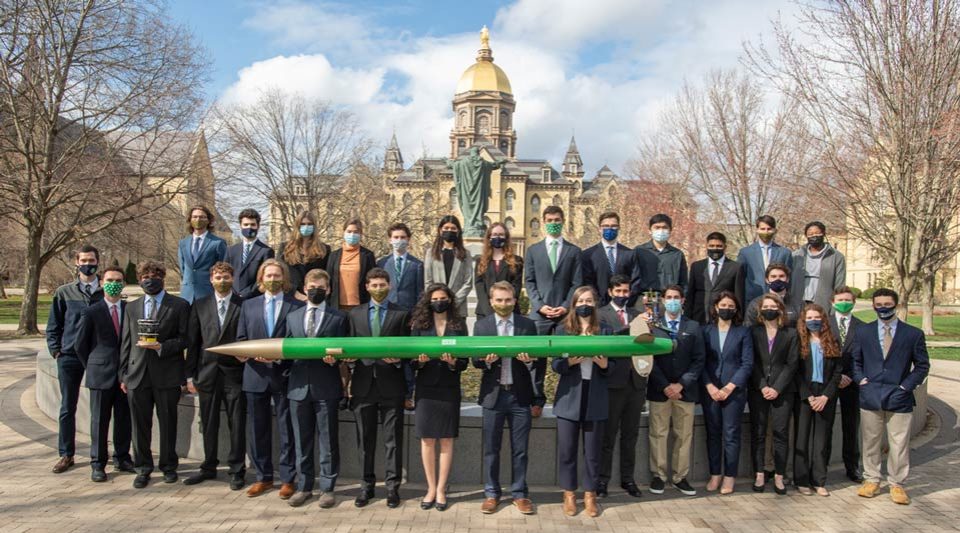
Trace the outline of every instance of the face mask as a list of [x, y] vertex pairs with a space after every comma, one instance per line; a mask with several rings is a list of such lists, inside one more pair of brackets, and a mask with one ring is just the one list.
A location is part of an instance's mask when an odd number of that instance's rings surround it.
[[652, 238], [657, 242], [664, 243], [668, 241], [670, 234], [670, 229], [658, 229], [652, 231]]
[[814, 248], [819, 248], [823, 246], [824, 242], [824, 235], [816, 235], [807, 238], [809, 245]]
[[212, 284], [216, 292], [221, 294], [225, 294], [231, 291], [233, 285], [232, 281], [220, 281], [218, 282], [213, 282]]
[[360, 242], [361, 238], [361, 234], [355, 233], [344, 233], [343, 238], [345, 243], [352, 246], [356, 246]]
[[199, 230], [202, 229], [206, 229], [208, 226], [209, 222], [206, 220], [191, 220], [191, 224], [192, 228]]
[[779, 280], [779, 279], [768, 283], [769, 289], [776, 293], [780, 293], [787, 289], [789, 285], [788, 281]]
[[717, 261], [724, 256], [724, 249], [707, 249], [707, 256], [712, 260]]
[[614, 241], [618, 238], [619, 228], [602, 228], [602, 238], [606, 241], [610, 242]]
[[760, 312], [761, 315], [765, 320], [770, 321], [776, 320], [780, 315], [779, 309], [762, 309]]
[[242, 236], [248, 239], [252, 239], [256, 237], [258, 232], [257, 228], [242, 228], [241, 230]]
[[513, 305], [492, 305], [493, 310], [495, 311], [498, 316], [505, 317], [510, 315], [513, 313], [515, 306]]
[[676, 315], [680, 313], [682, 306], [680, 299], [669, 299], [664, 301], [664, 307], [666, 311], [672, 315]]
[[306, 292], [309, 302], [315, 305], [318, 305], [323, 302], [326, 298], [327, 293], [325, 288], [309, 288]]
[[894, 317], [896, 313], [896, 307], [875, 307], [874, 309], [879, 319], [884, 320], [888, 320]]
[[315, 228], [314, 225], [301, 225], [299, 228], [300, 234], [305, 237], [313, 236]]
[[436, 313], [446, 313], [450, 308], [450, 300], [439, 300], [430, 302], [431, 309]]
[[86, 276], [90, 276], [96, 273], [98, 265], [85, 264], [80, 266], [79, 264], [78, 269], [80, 273]]
[[405, 239], [400, 239], [398, 240], [392, 240], [391, 245], [394, 250], [400, 252], [405, 251], [408, 247], [409, 242]]
[[629, 300], [629, 296], [615, 296], [611, 299], [615, 305], [622, 308], [626, 306]]
[[772, 240], [775, 234], [775, 232], [759, 232], [758, 230], [757, 235], [760, 240], [764, 242], [768, 242]]
[[719, 318], [727, 321], [732, 320], [736, 315], [736, 310], [729, 308], [720, 308], [717, 312]]
[[103, 283], [103, 289], [105, 294], [111, 297], [116, 297], [120, 295], [124, 287], [124, 283], [120, 281], [111, 281]]
[[545, 227], [547, 234], [555, 237], [560, 235], [562, 231], [563, 227], [563, 222], [552, 222], [550, 223], [546, 223]]
[[506, 242], [506, 238], [497, 236], [497, 237], [490, 237], [490, 243], [492, 247], [497, 249], [501, 249], [505, 246]]
[[806, 320], [805, 324], [807, 328], [810, 332], [820, 332], [822, 325], [822, 320]]
[[281, 291], [283, 287], [283, 280], [265, 280], [261, 282], [266, 291], [272, 293], [270, 294], [275, 294]]
[[441, 239], [448, 243], [453, 243], [457, 241], [458, 232], [454, 231], [441, 231]]
[[164, 282], [162, 279], [154, 278], [144, 278], [140, 283], [140, 285], [146, 294], [152, 296], [158, 294], [162, 291], [164, 286]]
[[386, 299], [389, 294], [389, 288], [380, 288], [374, 289], [368, 291], [374, 301], [378, 303]]
[[834, 309], [841, 314], [845, 314], [849, 313], [853, 310], [854, 306], [854, 302], [840, 301], [833, 304]]
[[585, 304], [583, 305], [578, 305], [575, 309], [576, 315], [583, 318], [587, 318], [593, 315], [594, 311], [594, 306]]

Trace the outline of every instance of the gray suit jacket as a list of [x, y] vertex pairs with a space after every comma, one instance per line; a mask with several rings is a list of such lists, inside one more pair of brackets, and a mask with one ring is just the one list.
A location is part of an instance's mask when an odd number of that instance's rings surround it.
[[555, 273], [551, 267], [545, 240], [533, 244], [527, 251], [524, 260], [524, 282], [531, 305], [529, 315], [532, 320], [539, 321], [550, 320], [538, 313], [541, 307], [545, 305], [553, 307], [562, 306], [570, 309], [574, 291], [582, 285], [581, 257], [582, 249], [564, 239]]
[[424, 288], [434, 283], [444, 283], [454, 292], [457, 302], [460, 318], [466, 318], [468, 310], [467, 304], [469, 294], [473, 288], [474, 264], [471, 253], [467, 249], [465, 259], [461, 260], [454, 258], [453, 266], [451, 270], [450, 278], [447, 282], [443, 261], [434, 259], [431, 253], [428, 249], [424, 263]]

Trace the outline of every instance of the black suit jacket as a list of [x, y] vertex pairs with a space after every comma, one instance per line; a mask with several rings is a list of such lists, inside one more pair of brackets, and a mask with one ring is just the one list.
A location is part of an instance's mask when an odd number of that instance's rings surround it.
[[[287, 398], [296, 401], [321, 401], [338, 400], [344, 395], [340, 376], [340, 361], [331, 365], [326, 363], [321, 359], [299, 359], [292, 362], [289, 376]], [[347, 318], [345, 314], [327, 305], [321, 317], [316, 337], [346, 337], [348, 332]], [[286, 337], [302, 338], [307, 336], [304, 327], [304, 323], [308, 306], [302, 306], [290, 312], [286, 318]]]
[[223, 356], [208, 352], [207, 349], [223, 344], [234, 342], [237, 336], [237, 330], [243, 299], [235, 293], [231, 295], [222, 329], [219, 322], [216, 295], [211, 295], [197, 300], [192, 307], [188, 327], [188, 342], [185, 375], [193, 380], [195, 388], [206, 392], [212, 391], [215, 386], [219, 370], [234, 377], [236, 382], [241, 382], [244, 364], [235, 358]]
[[161, 345], [159, 352], [138, 347], [138, 320], [143, 318], [144, 304], [144, 296], [128, 304], [125, 308], [122, 333], [120, 379], [129, 388], [171, 388], [181, 386], [184, 382], [184, 353], [188, 340], [188, 323], [190, 307], [186, 300], [169, 293], [164, 293], [157, 315], [159, 326], [158, 340]]
[[[326, 303], [336, 309], [339, 307], [340, 284], [339, 273], [343, 249], [341, 248], [332, 252], [329, 256], [327, 263], [326, 270], [330, 277], [330, 292]], [[360, 284], [359, 288], [360, 304], [367, 304], [370, 300], [370, 296], [366, 289], [364, 280], [367, 273], [372, 269], [376, 267], [376, 259], [374, 254], [370, 249], [360, 246], [360, 271], [359, 276]]]
[[501, 281], [508, 281], [513, 285], [517, 302], [514, 310], [519, 312], [519, 297], [523, 284], [523, 257], [516, 256], [516, 269], [512, 273], [506, 262], [502, 260], [499, 271], [495, 270], [493, 260], [489, 262], [485, 272], [475, 274], [475, 288], [477, 301], [475, 312], [478, 319], [495, 314], [489, 302], [489, 290], [492, 285]]
[[323, 257], [304, 263], [291, 263], [284, 256], [284, 251], [287, 243], [281, 243], [277, 250], [277, 259], [288, 265], [293, 292], [304, 292], [304, 279], [307, 272], [314, 269], [327, 269], [328, 259], [331, 253], [330, 246], [322, 242], [318, 244], [323, 253]]
[[[838, 357], [829, 358], [824, 356], [823, 363], [823, 388], [820, 393], [826, 396], [830, 399], [834, 399], [837, 397], [842, 370], [842, 359]], [[812, 354], [805, 359], [801, 359], [799, 365], [799, 373], [800, 377], [799, 386], [800, 400], [805, 401], [812, 393], [811, 386], [813, 366], [813, 359]]]
[[[847, 333], [844, 339], [843, 345], [841, 346], [842, 354], [842, 374], [852, 378], [853, 374], [853, 364], [852, 349], [854, 342], [854, 331], [859, 327], [865, 323], [861, 320], [851, 313], [850, 318], [850, 322], [847, 327]], [[830, 318], [829, 323], [831, 329], [834, 337], [839, 343], [840, 337], [838, 317], [832, 308], [829, 313]], [[856, 383], [851, 383], [850, 386], [856, 386]]]
[[[681, 317], [676, 338], [676, 345], [673, 352], [655, 356], [647, 390], [647, 400], [661, 402], [669, 400], [662, 390], [672, 383], [679, 383], [683, 385], [681, 400], [688, 402], [699, 402], [699, 388], [698, 382], [706, 361], [706, 349], [700, 324], [686, 317]], [[659, 338], [670, 338], [669, 331], [659, 328], [651, 328], [654, 335]]]
[[[507, 358], [511, 365], [513, 380], [512, 390], [520, 406], [531, 406], [534, 394], [533, 385], [533, 372], [539, 366], [545, 367], [546, 359], [542, 358], [535, 358], [529, 367], [515, 358]], [[478, 400], [478, 404], [487, 409], [493, 409], [496, 405], [500, 389], [500, 377], [504, 358], [499, 359], [488, 367], [483, 358], [473, 358], [473, 366], [482, 370], [482, 375]], [[531, 320], [515, 312], [513, 316], [514, 336], [534, 336], [538, 334], [536, 324]], [[498, 336], [497, 323], [499, 319], [495, 314], [478, 320], [474, 327], [474, 336]]]
[[[629, 382], [637, 390], [644, 386], [646, 378], [638, 374], [631, 363], [626, 359], [617, 364], [607, 377], [608, 389], [623, 389]], [[601, 322], [619, 335], [629, 335], [629, 325], [623, 325], [611, 303], [600, 308], [598, 312]], [[639, 310], [628, 306], [625, 311], [628, 323], [640, 314]]]
[[795, 392], [796, 384], [796, 379], [799, 362], [799, 346], [796, 329], [786, 326], [779, 329], [775, 337], [772, 350], [768, 350], [768, 343], [765, 325], [756, 325], [751, 327], [754, 350], [754, 362], [751, 379], [752, 387], [758, 391], [765, 387], [771, 387], [777, 391], [779, 395]]
[[253, 244], [246, 263], [242, 263], [244, 241], [228, 247], [225, 259], [234, 269], [234, 291], [243, 299], [249, 299], [262, 294], [257, 287], [256, 275], [260, 266], [265, 260], [276, 257], [273, 249], [259, 240], [255, 240]]
[[[396, 364], [389, 364], [380, 359], [357, 360], [353, 365], [351, 384], [351, 398], [361, 402], [373, 392], [371, 387], [376, 386], [379, 398], [386, 399], [390, 398], [402, 399], [406, 393], [405, 373], [404, 366], [408, 363], [404, 360]], [[410, 336], [409, 312], [395, 304], [387, 302], [386, 314], [382, 318], [380, 337]], [[372, 337], [369, 320], [369, 303], [353, 307], [347, 314], [349, 337]], [[384, 348], [389, 347], [389, 339], [384, 339]]]
[[711, 283], [710, 277], [712, 266], [709, 259], [698, 260], [691, 265], [686, 293], [684, 314], [699, 323], [704, 324], [708, 322], [709, 315], [708, 310], [716, 294], [722, 291], [729, 291], [735, 294], [740, 306], [744, 305], [745, 268], [741, 264], [726, 257], [721, 267], [716, 283]]
[[583, 284], [591, 286], [597, 291], [600, 298], [599, 306], [606, 306], [611, 300], [608, 290], [609, 279], [614, 274], [622, 274], [630, 278], [631, 296], [627, 306], [633, 307], [648, 285], [652, 286], [653, 280], [656, 276], [656, 269], [643, 268], [650, 262], [642, 263], [638, 257], [642, 254], [648, 254], [653, 258], [655, 266], [656, 257], [649, 253], [641, 250], [639, 254], [618, 242], [616, 248], [615, 273], [611, 273], [604, 243], [600, 242], [582, 251], [581, 264]]
[[[461, 398], [460, 373], [468, 367], [468, 358], [457, 358], [453, 370], [447, 363], [437, 359], [432, 359], [425, 363], [421, 363], [415, 359], [410, 361], [410, 365], [416, 372], [416, 397], [430, 399], [454, 402], [459, 402]], [[465, 322], [460, 328], [453, 328], [448, 324], [443, 337], [469, 336]], [[437, 336], [436, 328], [432, 326], [427, 330], [412, 329], [411, 336]]]
[[[86, 387], [92, 389], [111, 389], [117, 384], [120, 364], [120, 354], [121, 336], [115, 332], [107, 301], [101, 300], [82, 310], [79, 322], [74, 350], [86, 370], [85, 377]], [[126, 303], [120, 300], [119, 318], [122, 330]]]

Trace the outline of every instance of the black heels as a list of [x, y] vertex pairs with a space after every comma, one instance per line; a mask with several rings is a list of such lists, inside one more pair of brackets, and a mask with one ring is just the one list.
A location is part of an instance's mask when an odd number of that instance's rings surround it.
[[757, 493], [761, 493], [765, 492], [765, 485], [759, 485], [753, 484], [752, 487], [753, 492]]
[[449, 505], [449, 502], [436, 502], [435, 507], [437, 511], [441, 512], [446, 511]]
[[774, 485], [774, 490], [777, 495], [786, 495], [787, 493], [787, 489], [785, 484], [783, 488], [781, 488], [777, 487], [775, 483]]
[[435, 503], [435, 501], [431, 501], [421, 500], [420, 504], [420, 508], [423, 510], [428, 510], [434, 507]]

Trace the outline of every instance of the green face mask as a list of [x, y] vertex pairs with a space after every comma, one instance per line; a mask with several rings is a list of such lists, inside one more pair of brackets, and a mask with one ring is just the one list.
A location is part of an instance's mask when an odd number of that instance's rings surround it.
[[854, 302], [840, 301], [842, 302], [836, 302], [832, 305], [836, 311], [842, 314], [846, 314], [852, 311], [854, 307]]
[[232, 281], [219, 281], [211, 283], [217, 293], [222, 294], [228, 293], [232, 289], [233, 283]]
[[495, 311], [497, 315], [502, 317], [506, 317], [510, 316], [513, 312], [515, 307], [514, 305], [492, 305], [493, 310]]
[[389, 288], [384, 288], [382, 289], [374, 289], [369, 291], [371, 297], [375, 302], [379, 303], [386, 299], [389, 294]]
[[120, 295], [124, 287], [124, 283], [120, 281], [110, 281], [103, 284], [104, 293], [111, 297], [116, 297]]
[[561, 234], [563, 227], [563, 222], [552, 222], [545, 224], [546, 231], [549, 235], [554, 236], [558, 236]]
[[267, 292], [270, 292], [271, 294], [275, 294], [281, 291], [283, 287], [283, 280], [264, 280], [262, 283]]

